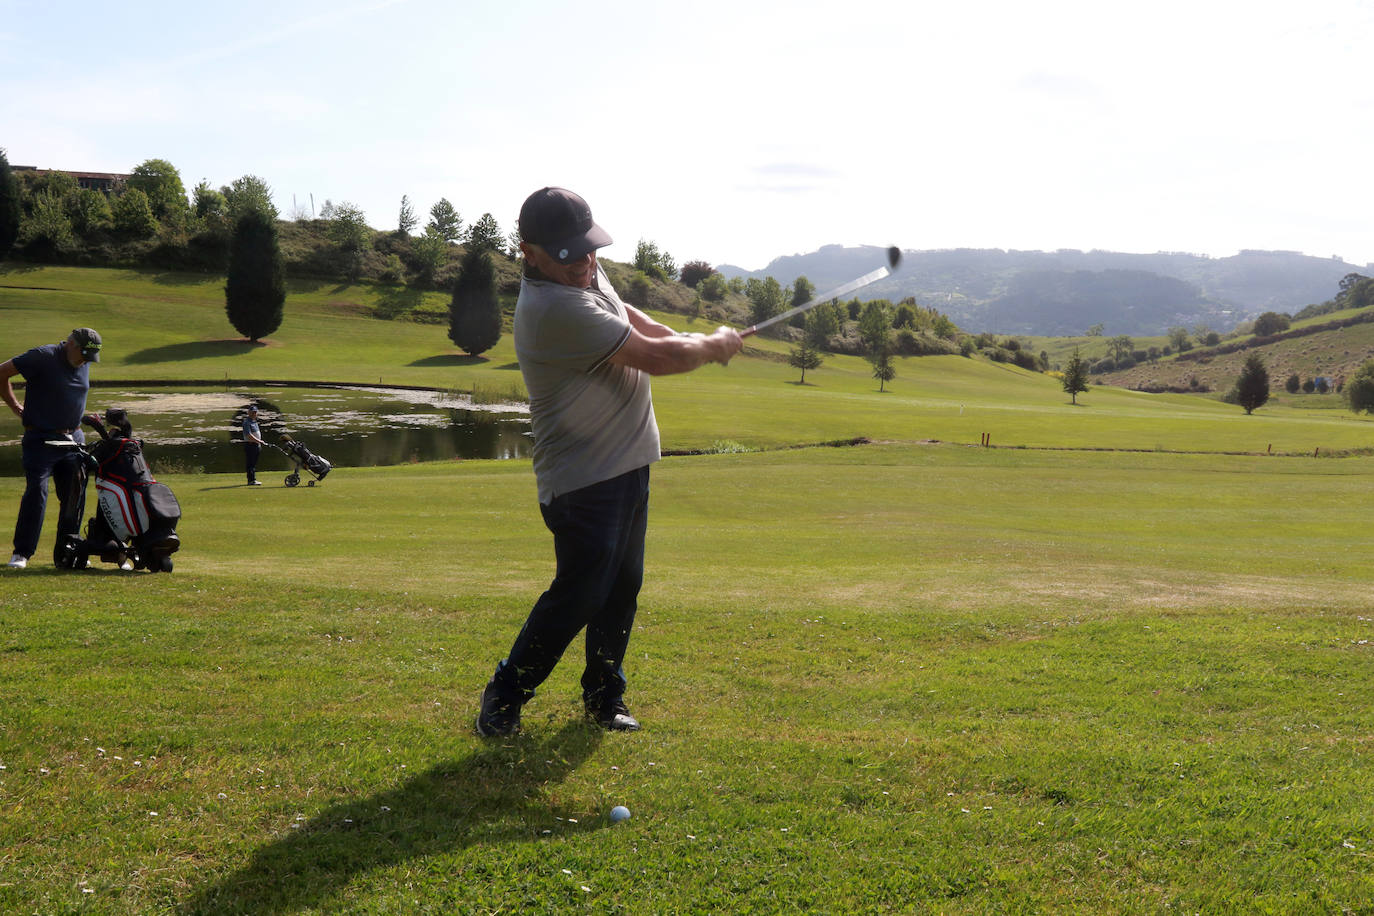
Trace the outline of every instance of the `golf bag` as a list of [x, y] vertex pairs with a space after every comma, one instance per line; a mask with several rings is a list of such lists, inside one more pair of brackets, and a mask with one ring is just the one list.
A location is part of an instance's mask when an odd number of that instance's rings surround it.
[[281, 435], [282, 444], [279, 448], [293, 464], [293, 470], [284, 480], [286, 487], [296, 487], [300, 482], [300, 473], [303, 469], [314, 478], [306, 484], [313, 487], [316, 481], [322, 481], [332, 468], [330, 462], [321, 456], [314, 454], [302, 443], [286, 435]]
[[125, 411], [115, 408], [106, 411], [105, 420], [110, 429], [92, 414], [82, 419], [100, 435], [100, 440], [87, 450], [88, 464], [95, 472], [98, 510], [87, 524], [86, 538], [76, 549], [75, 566], [83, 568], [91, 555], [126, 569], [147, 569], [152, 572], [171, 572], [173, 567], [171, 556], [181, 545], [175, 528], [181, 516], [180, 507], [171, 489], [153, 479], [144, 456], [142, 442], [134, 437]]

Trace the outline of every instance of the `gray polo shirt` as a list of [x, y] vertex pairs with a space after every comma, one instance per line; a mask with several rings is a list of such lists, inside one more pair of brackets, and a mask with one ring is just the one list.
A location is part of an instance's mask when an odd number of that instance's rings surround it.
[[649, 375], [639, 370], [615, 365], [608, 361], [630, 337], [631, 329], [626, 308], [599, 265], [593, 287], [585, 290], [527, 277], [523, 278], [515, 312], [514, 329], [515, 349], [530, 400], [534, 465], [540, 502], [547, 505], [559, 495], [594, 484], [657, 461], [660, 457], [660, 440], [653, 409]]

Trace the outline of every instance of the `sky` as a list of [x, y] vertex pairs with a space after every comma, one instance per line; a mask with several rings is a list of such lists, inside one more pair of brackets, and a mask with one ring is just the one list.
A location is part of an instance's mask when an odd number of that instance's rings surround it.
[[1163, 0], [1134, 4], [1070, 0], [914, 0], [768, 3], [745, 0], [613, 0], [584, 4], [526, 0], [253, 0], [225, 3], [0, 0], [0, 143], [12, 164], [78, 171], [128, 172], [148, 158], [166, 159], [178, 169], [188, 193], [203, 179], [216, 188], [250, 173], [268, 182], [283, 216], [316, 214], [326, 200], [360, 206], [375, 229], [396, 229], [403, 194], [424, 222], [435, 201], [447, 197], [468, 224], [489, 212], [508, 233], [527, 194], [549, 184], [581, 193], [615, 242], [604, 254], [628, 262], [643, 239], [676, 259], [761, 269], [776, 257], [814, 251], [822, 245], [1187, 252], [1225, 258], [1242, 249], [1282, 249], [1364, 265], [1374, 262], [1374, 69], [1374, 0]]

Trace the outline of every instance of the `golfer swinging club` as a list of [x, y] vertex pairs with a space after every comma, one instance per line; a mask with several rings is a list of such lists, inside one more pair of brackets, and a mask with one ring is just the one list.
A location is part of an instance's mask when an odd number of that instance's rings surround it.
[[475, 729], [485, 737], [518, 733], [521, 709], [551, 672], [579, 630], [586, 630], [585, 665], [581, 683], [585, 714], [603, 728], [628, 732], [640, 728], [623, 700], [627, 682], [623, 667], [642, 580], [649, 486], [649, 465], [661, 458], [648, 376], [687, 372], [712, 361], [726, 364], [743, 346], [738, 332], [723, 326], [710, 335], [681, 335], [620, 300], [597, 261], [596, 250], [611, 243], [611, 237], [594, 222], [587, 202], [563, 188], [546, 187], [529, 196], [521, 208], [518, 224], [525, 267], [515, 312], [514, 345], [530, 400], [534, 467], [541, 513], [554, 538], [556, 570], [552, 583], [536, 602], [506, 658], [500, 662], [483, 692]]

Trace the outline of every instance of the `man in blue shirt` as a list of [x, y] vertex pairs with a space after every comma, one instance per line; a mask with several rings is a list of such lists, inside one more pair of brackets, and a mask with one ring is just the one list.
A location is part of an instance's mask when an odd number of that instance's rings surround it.
[[250, 405], [242, 423], [242, 428], [246, 465], [247, 485], [252, 486], [262, 485], [256, 478], [256, 468], [263, 444], [258, 418], [258, 409], [256, 405]]
[[[66, 438], [85, 443], [80, 426], [89, 387], [89, 363], [98, 361], [102, 344], [100, 334], [89, 328], [77, 328], [61, 343], [36, 347], [0, 364], [0, 397], [22, 421], [24, 430], [21, 448], [26, 482], [14, 535], [14, 552], [7, 566], [22, 570], [37, 550], [45, 513], [49, 476], [55, 481], [60, 507], [54, 562], [60, 566], [64, 541], [79, 536], [86, 491], [86, 470], [81, 456], [72, 448], [47, 445], [47, 441]], [[25, 379], [25, 395], [22, 407], [16, 398], [11, 381], [17, 374]]]

